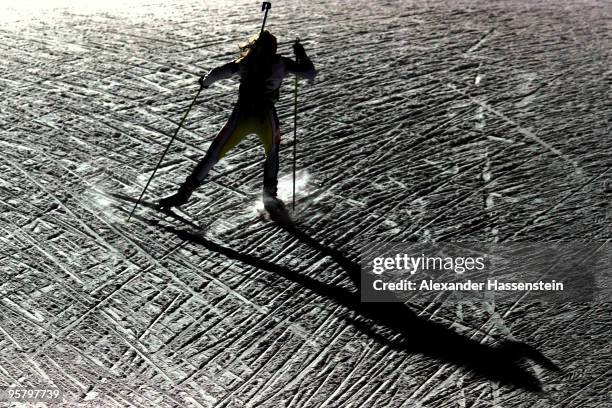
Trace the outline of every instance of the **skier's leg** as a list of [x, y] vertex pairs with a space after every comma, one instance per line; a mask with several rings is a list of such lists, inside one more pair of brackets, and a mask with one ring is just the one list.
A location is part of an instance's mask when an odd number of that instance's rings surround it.
[[222, 158], [225, 153], [239, 141], [240, 137], [240, 130], [239, 121], [240, 113], [237, 105], [228, 121], [213, 140], [203, 160], [200, 161], [176, 193], [160, 200], [159, 206], [166, 208], [178, 206], [186, 203], [193, 192], [204, 180], [215, 164]]
[[273, 108], [267, 113], [268, 119], [267, 117], [268, 124], [264, 130], [260, 133], [260, 137], [266, 152], [266, 159], [264, 165], [264, 175], [263, 190], [264, 198], [276, 198], [277, 192], [279, 161], [280, 131], [278, 119], [275, 111]]
[[278, 119], [273, 106], [269, 112], [268, 126], [265, 132], [259, 133], [266, 152], [266, 158], [264, 166], [263, 201], [264, 206], [273, 220], [288, 225], [292, 223], [291, 218], [282, 200], [277, 198], [277, 179], [279, 167], [279, 159], [280, 131]]

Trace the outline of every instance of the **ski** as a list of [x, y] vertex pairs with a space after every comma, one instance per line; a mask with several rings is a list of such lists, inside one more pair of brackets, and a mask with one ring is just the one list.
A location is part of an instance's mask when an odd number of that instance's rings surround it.
[[[194, 222], [188, 214], [181, 210], [161, 207], [156, 203], [144, 200], [140, 200], [139, 205], [152, 210], [159, 215], [163, 214], [167, 217], [189, 226], [194, 229], [200, 231], [204, 231], [206, 229]], [[131, 196], [120, 194], [109, 194], [113, 197], [120, 200], [134, 203], [138, 201]], [[133, 217], [139, 218], [137, 214], [132, 214]]]

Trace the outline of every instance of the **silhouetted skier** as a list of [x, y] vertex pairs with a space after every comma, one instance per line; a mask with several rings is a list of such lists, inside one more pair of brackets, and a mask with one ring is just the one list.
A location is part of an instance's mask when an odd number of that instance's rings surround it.
[[264, 202], [269, 199], [276, 199], [277, 190], [278, 156], [280, 137], [279, 122], [274, 104], [278, 99], [280, 87], [283, 79], [289, 74], [294, 74], [311, 80], [317, 75], [314, 66], [306, 54], [302, 45], [297, 40], [293, 45], [296, 61], [277, 54], [277, 40], [269, 31], [263, 30], [241, 47], [241, 55], [237, 60], [213, 69], [206, 77], [200, 78], [200, 84], [204, 87], [208, 87], [216, 81], [240, 74], [239, 98], [228, 121], [212, 142], [203, 160], [198, 163], [192, 173], [180, 187], [176, 193], [159, 201], [159, 206], [163, 208], [175, 207], [186, 203], [193, 192], [204, 180], [214, 165], [231, 149], [248, 135], [254, 133], [258, 135], [264, 147], [266, 155], [263, 190]]

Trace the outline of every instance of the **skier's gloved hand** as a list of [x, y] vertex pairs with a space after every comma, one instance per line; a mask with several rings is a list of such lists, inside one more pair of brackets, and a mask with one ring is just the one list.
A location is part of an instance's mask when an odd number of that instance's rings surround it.
[[297, 38], [293, 44], [293, 49], [297, 62], [301, 62], [307, 59], [308, 58], [305, 51], [303, 46], [302, 45], [299, 41]]

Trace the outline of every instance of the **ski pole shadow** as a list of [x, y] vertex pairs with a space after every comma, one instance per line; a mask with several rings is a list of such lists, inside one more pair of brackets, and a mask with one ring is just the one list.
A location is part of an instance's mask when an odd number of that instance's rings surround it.
[[[361, 302], [360, 293], [360, 266], [345, 257], [341, 252], [319, 242], [300, 229], [293, 221], [284, 207], [270, 207], [283, 204], [267, 202], [266, 207], [275, 222], [284, 230], [302, 242], [330, 257], [347, 272], [357, 291], [352, 291], [342, 287], [327, 284], [284, 266], [236, 250], [206, 238], [200, 233], [163, 224], [158, 221], [134, 214], [136, 218], [152, 226], [163, 229], [186, 241], [240, 262], [278, 275], [338, 304], [343, 306], [350, 311], [344, 318], [357, 329], [381, 344], [398, 351], [413, 354], [419, 354], [462, 367], [483, 378], [535, 392], [542, 391], [541, 382], [521, 364], [531, 360], [552, 371], [560, 371], [556, 365], [536, 349], [524, 343], [506, 340], [495, 346], [487, 345], [462, 335], [443, 325], [419, 316], [404, 303], [377, 303]], [[174, 212], [161, 212], [193, 227], [192, 223]], [[147, 202], [145, 206], [158, 210], [155, 206], [150, 206]]]

